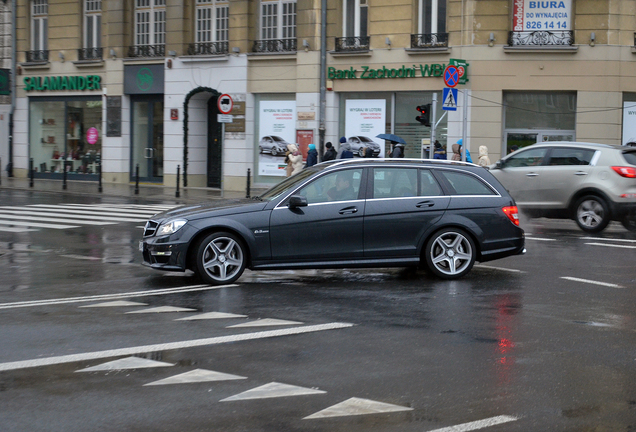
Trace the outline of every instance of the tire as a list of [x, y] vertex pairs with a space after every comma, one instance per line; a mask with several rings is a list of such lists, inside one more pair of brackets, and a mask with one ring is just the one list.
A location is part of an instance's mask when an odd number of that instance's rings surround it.
[[365, 156], [365, 152], [364, 148], [360, 148], [358, 151], [358, 153], [359, 157], [364, 158]]
[[475, 245], [472, 239], [465, 231], [455, 228], [446, 228], [435, 233], [428, 241], [425, 248], [425, 257], [428, 269], [437, 276], [444, 279], [457, 279], [467, 274], [472, 268], [474, 264], [477, 252]]
[[270, 152], [272, 156], [276, 156], [278, 153], [276, 148], [274, 147], [272, 147], [270, 151]]
[[596, 233], [602, 231], [610, 223], [610, 214], [608, 206], [603, 199], [593, 195], [589, 195], [581, 198], [575, 203], [575, 220], [581, 230], [591, 233]]
[[242, 274], [246, 266], [247, 257], [245, 248], [241, 240], [232, 234], [224, 232], [219, 232], [207, 236], [200, 242], [196, 250], [196, 260], [195, 265], [197, 275], [205, 282], [214, 285], [230, 284], [238, 279]]
[[259, 145], [259, 153], [262, 154], [264, 153], [264, 151], [263, 147], [260, 147]]
[[632, 217], [626, 216], [621, 221], [622, 225], [628, 230], [632, 232], [636, 232], [636, 217]]

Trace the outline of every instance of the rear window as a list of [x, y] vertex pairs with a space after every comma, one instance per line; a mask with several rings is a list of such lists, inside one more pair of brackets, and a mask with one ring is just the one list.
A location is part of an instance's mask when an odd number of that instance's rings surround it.
[[452, 171], [440, 170], [439, 173], [444, 176], [451, 188], [450, 194], [454, 195], [495, 195], [495, 192], [482, 181], [473, 175]]
[[636, 151], [624, 151], [623, 154], [624, 159], [630, 164], [632, 165], [636, 165]]

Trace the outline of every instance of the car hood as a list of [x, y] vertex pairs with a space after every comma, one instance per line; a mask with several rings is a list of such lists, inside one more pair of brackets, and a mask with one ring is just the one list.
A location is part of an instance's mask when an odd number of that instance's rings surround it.
[[174, 219], [181, 218], [189, 220], [195, 220], [206, 217], [217, 216], [222, 216], [259, 211], [263, 210], [268, 203], [261, 201], [255, 201], [251, 199], [229, 199], [227, 200], [216, 200], [212, 202], [208, 202], [191, 205], [182, 206], [154, 215], [151, 219], [159, 222], [168, 219]]

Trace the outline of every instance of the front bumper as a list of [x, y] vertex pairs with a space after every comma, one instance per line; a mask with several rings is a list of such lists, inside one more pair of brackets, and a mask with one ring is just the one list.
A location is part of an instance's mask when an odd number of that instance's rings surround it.
[[169, 237], [159, 238], [151, 237], [140, 240], [139, 247], [143, 257], [142, 264], [155, 269], [169, 271], [186, 271], [186, 260], [188, 248], [188, 244], [180, 242], [169, 242]]

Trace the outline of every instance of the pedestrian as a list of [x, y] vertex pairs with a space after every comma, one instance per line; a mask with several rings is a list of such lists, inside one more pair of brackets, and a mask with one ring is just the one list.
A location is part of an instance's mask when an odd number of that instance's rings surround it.
[[447, 154], [446, 150], [442, 147], [441, 143], [437, 140], [436, 140], [434, 144], [434, 154], [433, 159], [447, 160]]
[[287, 156], [289, 160], [288, 168], [291, 164], [291, 171], [290, 176], [294, 175], [301, 171], [303, 167], [302, 158], [302, 153], [298, 149], [297, 145], [289, 143], [287, 146], [289, 153]]
[[395, 143], [394, 149], [391, 153], [390, 157], [393, 158], [403, 158], [404, 156], [404, 144], [400, 143]]
[[341, 159], [354, 158], [353, 153], [350, 146], [347, 142], [346, 136], [345, 138], [344, 136], [340, 138], [340, 154], [339, 159]]
[[488, 155], [488, 147], [483, 145], [479, 147], [479, 156], [478, 165], [483, 167], [487, 167], [492, 164], [491, 163], [491, 162]]
[[518, 150], [520, 148], [516, 145], [514, 145], [510, 147], [510, 149], [509, 153], [511, 153]]
[[337, 156], [337, 152], [330, 141], [325, 144], [326, 150], [322, 160], [323, 162], [331, 160], [335, 160]]
[[[461, 153], [463, 141], [463, 139], [459, 139], [456, 144], [452, 144], [452, 149], [453, 153], [452, 160], [458, 161], [462, 161]], [[466, 149], [466, 162], [468, 162], [473, 163], [473, 162], [470, 156], [470, 152]]]
[[318, 153], [314, 144], [309, 144], [308, 146], [308, 150], [306, 162], [306, 167], [310, 167], [317, 164], [318, 162]]

